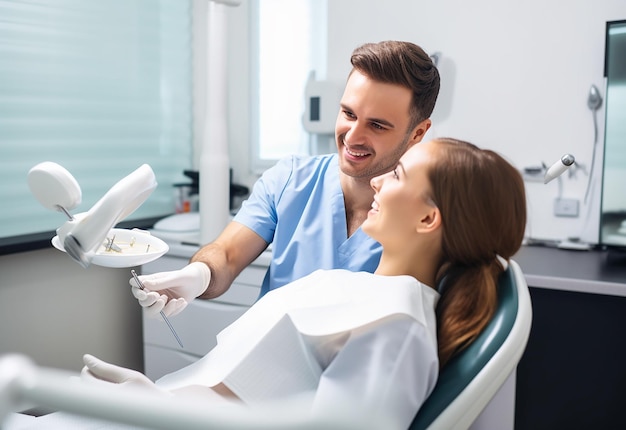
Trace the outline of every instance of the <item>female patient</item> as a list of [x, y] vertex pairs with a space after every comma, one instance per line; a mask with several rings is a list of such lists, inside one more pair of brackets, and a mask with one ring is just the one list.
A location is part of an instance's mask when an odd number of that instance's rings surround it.
[[86, 354], [83, 376], [117, 383], [147, 385], [179, 395], [205, 396], [217, 399], [235, 399], [249, 405], [284, 398], [302, 397], [313, 415], [324, 416], [340, 413], [361, 417], [366, 413], [389, 420], [390, 428], [407, 428], [435, 385], [439, 368], [474, 339], [488, 322], [496, 307], [498, 277], [504, 269], [503, 264], [521, 247], [526, 221], [524, 182], [516, 169], [494, 152], [480, 149], [466, 142], [445, 138], [415, 145], [404, 154], [394, 170], [370, 181], [375, 191], [374, 203], [361, 229], [384, 246], [380, 264], [374, 274], [336, 270], [319, 271], [265, 295], [238, 320], [218, 335], [218, 345], [198, 362], [162, 378], [155, 385], [140, 373], [110, 364]]

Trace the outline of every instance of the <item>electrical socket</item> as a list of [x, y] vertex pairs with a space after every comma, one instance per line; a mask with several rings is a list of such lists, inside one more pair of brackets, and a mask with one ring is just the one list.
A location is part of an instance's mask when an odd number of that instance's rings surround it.
[[566, 199], [558, 198], [554, 200], [554, 215], [557, 217], [579, 217], [579, 199]]

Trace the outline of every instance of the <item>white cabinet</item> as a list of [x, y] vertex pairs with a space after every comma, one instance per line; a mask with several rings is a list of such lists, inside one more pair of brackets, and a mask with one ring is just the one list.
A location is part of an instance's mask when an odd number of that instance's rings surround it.
[[[271, 257], [270, 251], [266, 251], [237, 277], [228, 291], [220, 297], [210, 300], [196, 299], [185, 308], [181, 313], [170, 318], [171, 323], [179, 336], [184, 347], [180, 347], [164, 321], [160, 317], [156, 318], [143, 317], [144, 355], [144, 370], [149, 379], [156, 380], [165, 374], [179, 369], [199, 359], [215, 346], [217, 334], [247, 310], [256, 300]], [[192, 246], [181, 245], [171, 248], [167, 255], [142, 267], [142, 274], [146, 274], [179, 269], [185, 266], [197, 248]]]

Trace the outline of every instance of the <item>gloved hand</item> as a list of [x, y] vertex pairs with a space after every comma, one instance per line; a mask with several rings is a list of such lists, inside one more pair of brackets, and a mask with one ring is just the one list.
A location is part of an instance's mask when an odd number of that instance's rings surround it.
[[194, 262], [177, 271], [162, 272], [149, 275], [138, 276], [146, 289], [142, 290], [132, 277], [129, 282], [132, 287], [132, 292], [134, 296], [145, 309], [148, 316], [155, 318], [162, 310], [166, 316], [176, 315], [186, 307], [188, 303], [200, 295], [207, 289], [212, 273], [206, 264], [199, 262]]
[[84, 366], [81, 372], [81, 380], [91, 383], [107, 383], [118, 384], [121, 386], [131, 386], [149, 389], [158, 393], [171, 395], [171, 393], [159, 387], [142, 373], [126, 368], [111, 364], [103, 361], [86, 353], [83, 357]]

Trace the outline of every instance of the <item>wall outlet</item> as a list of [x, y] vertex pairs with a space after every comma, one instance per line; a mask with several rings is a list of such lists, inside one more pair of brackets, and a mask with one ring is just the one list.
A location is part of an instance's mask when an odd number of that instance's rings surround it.
[[563, 199], [557, 198], [554, 202], [554, 215], [557, 217], [579, 217], [579, 199]]

